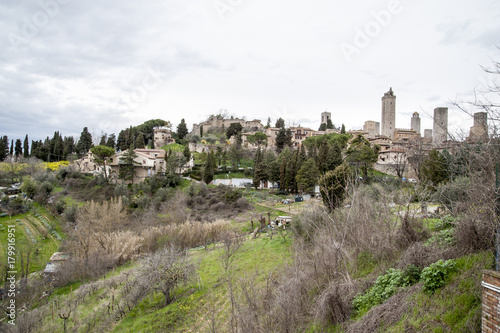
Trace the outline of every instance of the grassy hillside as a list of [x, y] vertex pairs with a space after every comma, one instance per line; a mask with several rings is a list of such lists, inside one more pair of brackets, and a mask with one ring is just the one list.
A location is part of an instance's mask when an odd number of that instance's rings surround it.
[[[105, 278], [92, 282], [77, 284], [56, 289], [46, 303], [39, 308], [41, 312], [51, 313], [53, 304], [55, 304], [56, 321], [49, 315], [36, 325], [38, 332], [61, 331], [63, 327], [63, 320], [57, 319], [58, 313], [65, 314], [71, 308], [72, 314], [67, 322], [68, 331], [79, 332], [97, 331], [102, 332], [151, 332], [168, 331], [199, 332], [208, 331], [210, 326], [215, 326], [226, 331], [230, 304], [227, 299], [228, 287], [223, 278], [224, 274], [220, 261], [223, 250], [217, 243], [206, 250], [202, 248], [190, 250], [189, 255], [197, 263], [198, 271], [191, 281], [177, 289], [175, 293], [175, 301], [167, 306], [163, 305], [163, 296], [159, 293], [154, 293], [147, 296], [134, 309], [120, 308], [127, 294], [126, 289], [130, 288], [134, 280], [138, 263], [131, 264], [107, 274]], [[259, 287], [266, 284], [270, 275], [275, 275], [281, 267], [290, 261], [290, 249], [291, 241], [276, 237], [271, 238], [264, 235], [256, 239], [247, 239], [236, 252], [234, 265], [231, 269], [236, 285], [251, 284]]]
[[[386, 182], [352, 185], [344, 202], [332, 212], [326, 210], [321, 199], [289, 204], [282, 199], [294, 199], [267, 191], [245, 190], [208, 186], [195, 182], [168, 187], [155, 178], [140, 184], [112, 186], [100, 184], [98, 179], [88, 179], [75, 176], [58, 185], [54, 198], [72, 206], [75, 237], [66, 239], [64, 246], [75, 255], [64, 267], [56, 284], [51, 285], [34, 274], [30, 279], [27, 293], [21, 294], [29, 309], [19, 318], [17, 332], [38, 332], [63, 331], [64, 326], [71, 332], [438, 332], [475, 332], [479, 330], [481, 305], [481, 271], [493, 266], [491, 221], [494, 215], [488, 200], [471, 197], [450, 209], [444, 206], [437, 195], [432, 196], [417, 185]], [[5, 260], [6, 225], [16, 224], [16, 240], [24, 250], [31, 251], [30, 273], [42, 269], [51, 254], [60, 248], [63, 235], [60, 221], [37, 204], [26, 214], [0, 219], [0, 243], [4, 249], [0, 259]], [[167, 294], [161, 293], [160, 282], [151, 277], [145, 268], [148, 261], [165, 248], [178, 248], [179, 259], [186, 253], [193, 270], [177, 271], [159, 281], [178, 280]], [[281, 215], [293, 216], [291, 227], [268, 232], [267, 222]], [[262, 221], [264, 227], [255, 239], [251, 233]], [[100, 191], [99, 202], [85, 203], [83, 199], [94, 198]], [[169, 270], [159, 260], [153, 269]]]
[[30, 259], [29, 273], [39, 271], [44, 269], [52, 254], [58, 250], [63, 239], [64, 235], [60, 221], [38, 205], [34, 205], [29, 213], [8, 217], [0, 218], [0, 245], [2, 249], [0, 253], [0, 261], [2, 264], [0, 267], [0, 276], [4, 276], [7, 262], [7, 250], [9, 243], [8, 226], [15, 225], [15, 247], [17, 252], [16, 257], [16, 270], [20, 275], [21, 269], [21, 255], [23, 258], [25, 267], [28, 253], [29, 251]]

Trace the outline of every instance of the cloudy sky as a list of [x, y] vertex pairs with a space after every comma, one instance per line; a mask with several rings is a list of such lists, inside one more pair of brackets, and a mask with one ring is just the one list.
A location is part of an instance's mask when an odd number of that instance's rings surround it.
[[366, 120], [381, 121], [381, 96], [392, 87], [397, 97], [397, 128], [409, 128], [411, 114], [417, 110], [423, 119], [422, 128], [432, 128], [431, 114], [436, 106], [450, 106], [450, 128], [467, 130], [473, 124], [471, 120], [448, 104], [451, 100], [470, 98], [474, 89], [481, 89], [488, 79], [481, 68], [500, 58], [500, 2], [496, 0], [456, 1], [374, 0], [343, 1], [339, 0], [288, 1], [240, 0], [145, 0], [141, 1], [123, 0], [2, 0], [0, 6], [0, 134], [15, 140], [29, 134], [30, 139], [42, 139], [58, 130], [64, 135], [78, 136], [85, 125], [95, 135], [115, 133], [131, 125], [138, 125], [147, 120], [159, 118], [170, 121], [176, 127], [183, 117], [190, 126], [224, 110], [231, 115], [251, 119], [284, 118], [288, 123], [318, 129], [321, 111], [330, 110], [335, 125], [345, 124], [347, 129], [360, 129]]

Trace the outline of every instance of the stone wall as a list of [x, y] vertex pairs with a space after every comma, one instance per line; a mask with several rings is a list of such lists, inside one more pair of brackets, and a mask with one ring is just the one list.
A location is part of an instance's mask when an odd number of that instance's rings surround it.
[[483, 271], [482, 292], [482, 332], [487, 333], [500, 332], [500, 306], [499, 302], [500, 298], [500, 273], [495, 271], [486, 270]]

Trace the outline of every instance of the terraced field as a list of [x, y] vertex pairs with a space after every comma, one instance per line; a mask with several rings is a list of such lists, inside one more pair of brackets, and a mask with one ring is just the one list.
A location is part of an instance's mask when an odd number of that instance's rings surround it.
[[60, 221], [43, 209], [37, 207], [36, 210], [31, 212], [13, 217], [6, 217], [0, 218], [0, 276], [4, 276], [6, 270], [7, 260], [7, 251], [9, 235], [9, 226], [14, 226], [15, 233], [14, 244], [16, 252], [15, 259], [15, 266], [20, 275], [21, 269], [21, 260], [26, 268], [27, 258], [29, 253], [29, 272], [35, 272], [44, 268], [53, 253], [58, 251], [61, 242], [63, 237]]

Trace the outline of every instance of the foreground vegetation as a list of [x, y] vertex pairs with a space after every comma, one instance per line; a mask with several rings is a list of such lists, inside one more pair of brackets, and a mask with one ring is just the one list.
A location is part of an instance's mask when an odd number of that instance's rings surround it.
[[[213, 332], [475, 332], [480, 330], [481, 289], [481, 270], [492, 268], [496, 214], [494, 181], [496, 149], [494, 145], [460, 151], [468, 154], [465, 160], [456, 155], [446, 162], [439, 157], [426, 164], [427, 182], [413, 184], [374, 174], [362, 166], [332, 159], [333, 171], [326, 163], [319, 177], [323, 199], [297, 203], [285, 192], [210, 186], [172, 174], [151, 177], [144, 183], [112, 185], [103, 177], [84, 176], [69, 169], [29, 168], [22, 180], [22, 195], [2, 198], [0, 243], [4, 249], [0, 274], [6, 276], [7, 225], [16, 224], [18, 294], [16, 300], [19, 309], [16, 326], [8, 325], [4, 316], [1, 329], [10, 332], [148, 332], [152, 331]], [[283, 166], [283, 174], [277, 175], [291, 192], [307, 183], [303, 178], [315, 161], [309, 158], [298, 171], [294, 166], [303, 151], [295, 151], [290, 166], [285, 161], [288, 150], [284, 148], [282, 155], [269, 163]], [[41, 274], [52, 253], [58, 251], [69, 253], [69, 259], [59, 263], [57, 273]], [[323, 141], [324, 152], [334, 157], [342, 145]], [[291, 225], [275, 223], [277, 217], [292, 215]], [[289, 168], [297, 171], [295, 178], [287, 175]], [[9, 299], [5, 298], [0, 306], [6, 311]], [[262, 162], [270, 152], [261, 153]]]

